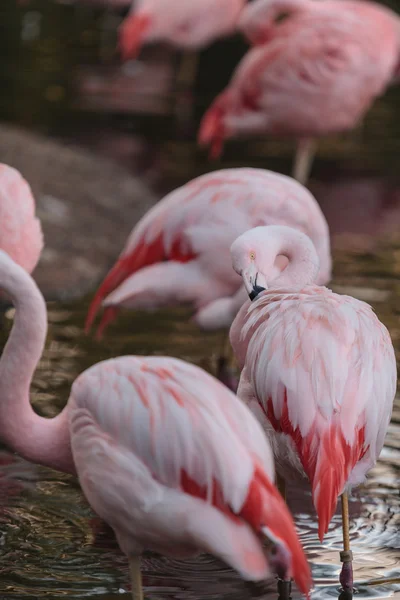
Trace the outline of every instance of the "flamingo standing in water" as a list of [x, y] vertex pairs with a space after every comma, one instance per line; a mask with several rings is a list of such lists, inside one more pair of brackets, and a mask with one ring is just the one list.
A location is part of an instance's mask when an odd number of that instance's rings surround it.
[[193, 99], [193, 89], [198, 69], [199, 51], [218, 39], [229, 36], [235, 32], [238, 19], [246, 0], [136, 0], [132, 5], [130, 13], [121, 25], [119, 35], [119, 45], [123, 59], [135, 58], [144, 44], [156, 42], [166, 42], [184, 51], [181, 65], [177, 76], [178, 100], [175, 111], [183, 127], [190, 123], [192, 119]]
[[35, 201], [28, 183], [16, 169], [4, 164], [0, 164], [0, 248], [6, 252], [21, 266], [30, 273], [34, 270], [39, 260], [43, 245], [43, 236], [39, 219], [35, 215]]
[[136, 57], [144, 44], [156, 42], [167, 42], [180, 48], [195, 50], [205, 47], [218, 38], [234, 33], [240, 13], [245, 4], [246, 0], [192, 0], [188, 2], [184, 0], [136, 0], [132, 5], [131, 11], [120, 28], [120, 46], [125, 58]]
[[[326, 283], [330, 280], [331, 264], [329, 233], [326, 221], [315, 199], [303, 186], [288, 177], [261, 169], [240, 168], [217, 171], [199, 177], [169, 194], [147, 213], [133, 229], [119, 258], [100, 286], [90, 306], [86, 322], [86, 332], [91, 328], [101, 304], [106, 307], [98, 331], [99, 337], [108, 323], [114, 319], [120, 307], [139, 309], [154, 309], [186, 302], [195, 309], [194, 321], [203, 329], [210, 330], [229, 327], [247, 295], [239, 277], [232, 271], [229, 251], [230, 245], [241, 233], [258, 225], [283, 224], [299, 228], [311, 237], [319, 255], [321, 267], [317, 282]], [[223, 356], [219, 363], [224, 366]]]
[[211, 156], [219, 156], [225, 139], [245, 134], [266, 134], [294, 137], [299, 141], [294, 168], [294, 177], [304, 184], [307, 180], [315, 147], [315, 138], [329, 134], [350, 130], [358, 125], [375, 99], [382, 94], [395, 75], [400, 65], [400, 18], [385, 6], [359, 0], [257, 0], [247, 5], [241, 15], [238, 26], [256, 46], [247, 53], [238, 66], [227, 88], [216, 99], [204, 117], [199, 132], [199, 143], [211, 146]]
[[[280, 576], [292, 575], [303, 593], [308, 594], [311, 583], [310, 571], [290, 514], [274, 485], [274, 470], [271, 450], [260, 425], [243, 403], [223, 385], [199, 368], [176, 359], [161, 357], [121, 357], [99, 363], [81, 374], [73, 384], [68, 404], [58, 416], [52, 419], [40, 418], [33, 410], [29, 401], [31, 380], [45, 343], [47, 326], [45, 302], [33, 279], [6, 254], [0, 250], [0, 288], [10, 296], [16, 308], [13, 328], [0, 360], [0, 439], [29, 461], [77, 474], [86, 497], [96, 512], [113, 528], [120, 546], [130, 559], [133, 597], [137, 600], [142, 598], [139, 559], [143, 547], [180, 558], [202, 551], [212, 552], [249, 580], [260, 580], [268, 576], [270, 563]], [[259, 539], [262, 535], [270, 536], [277, 548], [268, 561]]]
[[[255, 228], [239, 237], [231, 247], [233, 267], [242, 277], [247, 291], [254, 300], [243, 305], [231, 327], [230, 338], [235, 354], [242, 368], [238, 396], [258, 414], [265, 427], [273, 449], [278, 471], [284, 480], [308, 477], [311, 484], [313, 501], [319, 518], [319, 536], [322, 541], [336, 508], [338, 496], [342, 497], [342, 511], [344, 551], [340, 553], [343, 564], [340, 580], [344, 589], [352, 589], [353, 581], [348, 518], [348, 491], [363, 481], [368, 470], [374, 466], [382, 448], [391, 416], [397, 381], [395, 354], [389, 333], [368, 304], [345, 295], [339, 295], [315, 284], [320, 263], [314, 247], [307, 235], [288, 227], [273, 226]], [[276, 278], [277, 264], [282, 266], [282, 273]]]

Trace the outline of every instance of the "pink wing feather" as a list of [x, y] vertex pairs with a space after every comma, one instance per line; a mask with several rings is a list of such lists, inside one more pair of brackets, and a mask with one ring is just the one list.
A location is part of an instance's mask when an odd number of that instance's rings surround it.
[[[244, 306], [237, 318], [242, 325], [242, 354], [245, 358], [246, 375], [256, 396], [274, 430], [289, 435], [312, 484], [313, 500], [319, 516], [319, 534], [322, 540], [336, 507], [338, 496], [346, 486], [360, 483], [369, 469], [374, 465], [381, 450], [391, 414], [397, 381], [395, 356], [389, 333], [376, 317], [369, 305], [347, 296], [339, 296], [324, 288], [307, 288], [300, 294], [265, 292], [246, 310]], [[233, 337], [238, 349], [237, 333]]]
[[[180, 548], [185, 552], [199, 548], [210, 551], [225, 560], [249, 579], [260, 579], [266, 575], [267, 568], [256, 536], [251, 534], [250, 526], [256, 531], [264, 525], [285, 542], [292, 553], [294, 576], [303, 591], [309, 587], [309, 571], [295, 534], [291, 517], [273, 484], [274, 470], [269, 446], [259, 424], [239, 399], [213, 378], [200, 369], [176, 359], [155, 357], [122, 357], [97, 364], [78, 378], [73, 386], [70, 401], [70, 423], [73, 454], [82, 487], [98, 514], [114, 527], [122, 547], [128, 554], [133, 551], [132, 543], [172, 554]], [[206, 524], [205, 518], [211, 518], [212, 527]]]

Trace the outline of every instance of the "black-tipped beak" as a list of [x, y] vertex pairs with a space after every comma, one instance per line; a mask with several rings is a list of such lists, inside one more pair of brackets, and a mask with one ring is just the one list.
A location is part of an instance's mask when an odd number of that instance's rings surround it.
[[266, 288], [256, 285], [254, 285], [252, 290], [250, 294], [249, 292], [249, 297], [252, 302], [263, 290], [264, 292]]

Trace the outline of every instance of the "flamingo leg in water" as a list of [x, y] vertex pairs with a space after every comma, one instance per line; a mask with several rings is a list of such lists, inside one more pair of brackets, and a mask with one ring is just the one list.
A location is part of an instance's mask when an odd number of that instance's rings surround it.
[[277, 585], [278, 593], [278, 600], [291, 600], [292, 583], [291, 579], [287, 579], [283, 580], [282, 579], [278, 579], [278, 587]]
[[314, 157], [316, 153], [317, 143], [314, 139], [303, 139], [298, 142], [295, 158], [293, 172], [293, 178], [300, 182], [301, 184], [306, 185], [309, 178], [309, 176]]
[[[291, 579], [278, 579], [278, 600], [290, 600], [291, 596], [291, 591], [292, 584]], [[276, 481], [278, 489], [281, 495], [286, 503], [286, 484], [285, 479], [276, 472]]]
[[143, 600], [143, 593], [141, 572], [140, 565], [140, 557], [135, 556], [129, 558], [129, 564], [131, 579], [131, 584], [132, 600]]
[[340, 576], [340, 582], [344, 591], [353, 591], [353, 574], [352, 561], [353, 557], [350, 549], [349, 526], [349, 513], [348, 496], [347, 492], [344, 492], [341, 497], [342, 513], [343, 543], [343, 551], [340, 552], [340, 559], [343, 564]]
[[200, 56], [198, 52], [192, 52], [188, 51], [183, 54], [177, 77], [177, 92], [175, 109], [178, 126], [181, 132], [189, 135], [191, 127], [193, 123], [194, 93], [194, 88], [198, 71], [199, 59]]
[[232, 351], [230, 343], [229, 336], [224, 331], [223, 336], [222, 353], [218, 356], [217, 361], [216, 375], [218, 379], [232, 391], [236, 394], [237, 390], [239, 381], [234, 370], [230, 364], [230, 360], [229, 359], [232, 355]]

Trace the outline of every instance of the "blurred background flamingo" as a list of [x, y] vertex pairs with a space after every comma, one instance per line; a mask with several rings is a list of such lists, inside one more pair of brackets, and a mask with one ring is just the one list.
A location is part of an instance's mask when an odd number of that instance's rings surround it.
[[43, 236], [39, 219], [35, 215], [35, 201], [28, 183], [16, 169], [4, 164], [0, 164], [0, 249], [4, 250], [16, 262], [30, 273], [34, 270], [39, 260], [43, 245]]
[[400, 20], [397, 15], [385, 7], [370, 2], [346, 0], [331, 0], [320, 2], [312, 0], [255, 0], [243, 10], [239, 25], [256, 47], [249, 51], [238, 66], [227, 88], [214, 102], [204, 117], [199, 132], [199, 143], [211, 146], [211, 157], [220, 155], [224, 141], [235, 136], [264, 133], [294, 137], [299, 141], [292, 175], [303, 184], [307, 181], [315, 146], [315, 138], [337, 132], [343, 132], [358, 125], [376, 97], [382, 94], [395, 75], [400, 59]]
[[30, 403], [30, 386], [33, 373], [42, 354], [47, 332], [47, 314], [44, 299], [31, 277], [4, 252], [0, 250], [0, 288], [8, 294], [17, 309], [14, 324], [0, 360], [0, 436], [3, 442], [28, 460], [70, 473], [77, 473], [83, 489], [94, 510], [112, 526], [120, 546], [130, 560], [133, 599], [142, 599], [139, 556], [144, 548], [181, 558], [195, 555], [200, 551], [212, 552], [238, 571], [245, 579], [258, 581], [270, 576], [270, 566], [258, 536], [269, 536], [276, 547], [270, 562], [280, 576], [292, 575], [303, 593], [308, 595], [311, 585], [311, 574], [288, 510], [274, 485], [274, 467], [270, 447], [257, 421], [240, 400], [212, 377], [197, 367], [176, 359], [160, 357], [121, 357], [97, 364], [80, 375], [73, 385], [67, 407], [53, 419], [42, 418], [34, 412]]
[[202, 329], [211, 330], [229, 327], [246, 297], [246, 293], [230, 264], [229, 246], [239, 234], [257, 225], [287, 224], [298, 228], [311, 236], [321, 260], [321, 268], [318, 278], [319, 283], [327, 283], [331, 276], [331, 265], [329, 233], [325, 219], [311, 194], [302, 186], [290, 178], [262, 169], [226, 169], [201, 176], [168, 195], [143, 217], [134, 228], [120, 257], [101, 285], [90, 306], [86, 323], [86, 332], [90, 328], [102, 303], [105, 309], [98, 331], [100, 337], [104, 329], [115, 317], [119, 308], [152, 310], [178, 304], [190, 304], [195, 311], [194, 320]]
[[182, 0], [171, 2], [167, 0], [136, 0], [132, 5], [130, 14], [125, 20], [120, 31], [120, 44], [124, 58], [136, 57], [144, 44], [160, 41], [165, 41], [180, 48], [189, 49], [196, 49], [204, 47], [216, 39], [232, 34], [235, 30], [240, 13], [245, 4], [245, 0], [194, 0], [189, 3]]
[[132, 5], [130, 13], [120, 27], [119, 44], [123, 59], [135, 58], [144, 44], [159, 42], [166, 42], [184, 51], [181, 65], [177, 78], [178, 93], [176, 111], [179, 120], [183, 126], [192, 119], [193, 101], [193, 87], [197, 76], [199, 55], [198, 51], [217, 39], [230, 35], [235, 32], [239, 15], [245, 4], [245, 0], [182, 0], [136, 0]]
[[[344, 589], [353, 591], [352, 557], [349, 536], [348, 491], [363, 482], [366, 474], [376, 463], [382, 448], [391, 417], [397, 384], [396, 358], [389, 332], [376, 316], [369, 305], [349, 296], [335, 294], [326, 288], [314, 285], [320, 264], [313, 244], [303, 233], [287, 227], [257, 227], [245, 233], [231, 245], [233, 267], [242, 277], [253, 304], [245, 303], [232, 324], [230, 335], [231, 342], [242, 369], [237, 395], [258, 415], [266, 430], [276, 459], [277, 469], [284, 481], [308, 477], [319, 522], [318, 535], [322, 542], [336, 508], [338, 496], [342, 495], [343, 544], [341, 582]], [[279, 257], [286, 257], [281, 274], [275, 276]]]

